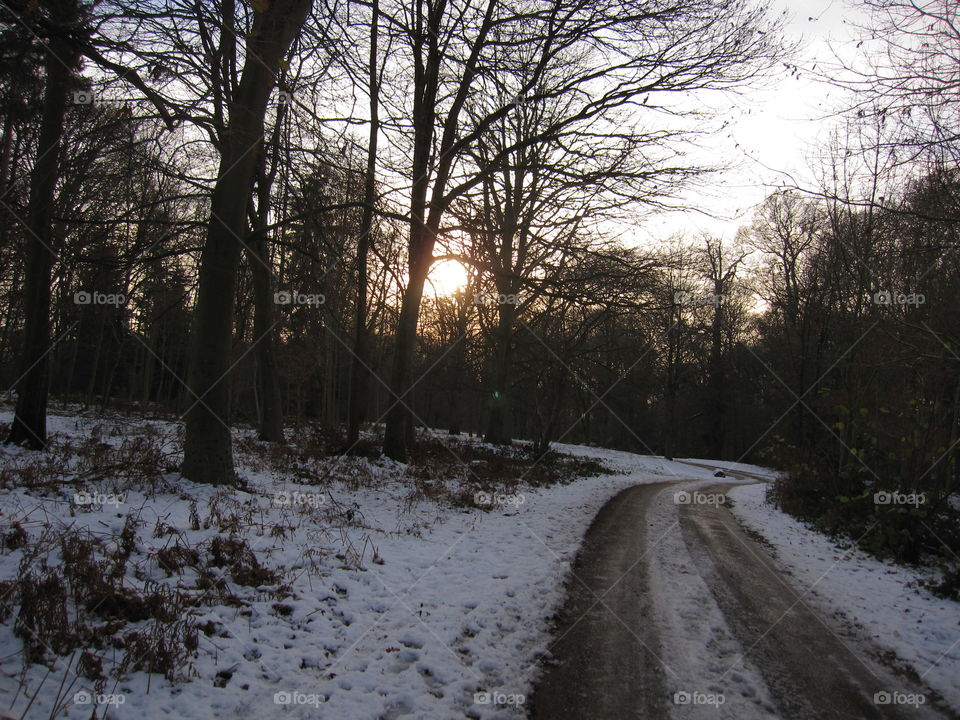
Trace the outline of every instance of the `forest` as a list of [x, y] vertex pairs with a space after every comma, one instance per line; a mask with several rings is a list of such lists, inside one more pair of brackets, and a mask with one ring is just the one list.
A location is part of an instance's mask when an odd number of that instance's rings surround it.
[[[0, 187], [0, 380], [15, 411], [7, 442], [43, 450], [48, 401], [181, 419], [183, 476], [198, 483], [237, 484], [230, 427], [254, 427], [263, 442], [284, 443], [288, 428], [312, 423], [327, 432], [329, 454], [407, 459], [425, 428], [478, 436], [495, 445], [527, 440], [534, 458], [563, 441], [651, 454], [764, 462], [803, 479], [777, 485], [779, 502], [793, 513], [851, 533], [881, 512], [890, 527], [877, 548], [907, 559], [938, 548], [940, 534], [956, 539], [956, 526], [931, 528], [956, 486], [960, 420], [956, 299], [960, 291], [958, 170], [957, 17], [952, 4], [873, 0], [867, 65], [847, 64], [833, 81], [850, 92], [818, 150], [817, 184], [774, 188], [732, 237], [705, 233], [640, 240], [630, 229], [661, 211], [696, 207], [689, 190], [724, 163], [701, 163], [690, 149], [720, 129], [709, 100], [796, 71], [776, 12], [731, 0], [552, 2], [337, 0], [4, 1], [2, 12]], [[877, 491], [927, 492], [935, 500], [917, 514], [893, 513], [866, 501]]]
[[960, 718], [960, 494], [960, 5], [947, 0], [0, 0], [0, 719], [300, 718], [475, 720], [882, 718]]

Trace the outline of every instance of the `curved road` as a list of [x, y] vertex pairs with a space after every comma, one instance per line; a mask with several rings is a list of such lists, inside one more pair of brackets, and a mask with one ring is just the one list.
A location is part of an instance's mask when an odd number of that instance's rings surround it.
[[[831, 620], [814, 613], [804, 601], [805, 591], [794, 587], [777, 569], [766, 551], [743, 532], [725, 504], [671, 504], [692, 568], [703, 579], [730, 632], [743, 651], [744, 660], [757, 670], [770, 699], [747, 707], [744, 716], [808, 719], [835, 718], [935, 718], [958, 717], [943, 708], [935, 710], [936, 696], [924, 687], [877, 661], [880, 652], [846, 633]], [[566, 603], [559, 617], [551, 658], [532, 696], [531, 717], [537, 720], [612, 720], [735, 716], [745, 708], [692, 707], [676, 697], [668, 675], [674, 671], [663, 661], [665, 643], [670, 651], [680, 642], [658, 633], [656, 600], [648, 579], [657, 548], [650, 536], [655, 511], [664, 512], [663, 494], [677, 490], [678, 482], [629, 487], [604, 505], [591, 526], [572, 572]], [[928, 702], [918, 706], [874, 703], [877, 692], [925, 693]], [[733, 484], [692, 484], [699, 493], [724, 493]], [[722, 677], [698, 679], [716, 691], [727, 692]]]

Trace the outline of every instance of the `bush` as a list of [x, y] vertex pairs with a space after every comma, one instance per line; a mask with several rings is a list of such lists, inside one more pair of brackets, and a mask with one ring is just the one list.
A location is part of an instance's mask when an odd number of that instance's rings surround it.
[[912, 490], [881, 489], [866, 483], [862, 476], [842, 477], [819, 474], [803, 467], [790, 471], [773, 485], [769, 498], [777, 507], [799, 519], [812, 524], [819, 530], [831, 536], [851, 539], [863, 549], [876, 557], [914, 564], [930, 557], [950, 559], [950, 549], [960, 537], [960, 514], [947, 503], [947, 497], [926, 493], [922, 504], [880, 504], [875, 501], [875, 493], [882, 492], [905, 495], [917, 494]]

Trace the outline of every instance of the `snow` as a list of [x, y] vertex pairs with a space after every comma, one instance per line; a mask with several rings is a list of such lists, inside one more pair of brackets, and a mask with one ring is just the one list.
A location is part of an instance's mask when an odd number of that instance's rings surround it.
[[707, 466], [729, 472], [742, 472], [747, 474], [759, 476], [768, 479], [775, 479], [779, 473], [775, 470], [765, 467], [740, 462], [716, 460], [688, 458], [678, 458], [678, 462], [690, 463]]
[[780, 568], [795, 579], [797, 587], [810, 589], [803, 599], [822, 616], [843, 618], [877, 645], [893, 652], [955, 710], [960, 713], [960, 686], [957, 682], [957, 669], [960, 665], [960, 608], [956, 602], [936, 597], [924, 585], [937, 576], [933, 570], [906, 567], [881, 561], [855, 548], [839, 544], [766, 503], [767, 484], [754, 484], [735, 488], [729, 494], [734, 501], [733, 512], [744, 526], [762, 535], [771, 546]]
[[657, 628], [664, 640], [661, 657], [671, 698], [675, 704], [671, 714], [678, 718], [718, 718], [734, 720], [764, 719], [776, 715], [769, 691], [759, 670], [745, 657], [744, 648], [734, 635], [703, 576], [698, 573], [697, 567], [705, 558], [696, 558], [683, 536], [679, 522], [680, 505], [676, 502], [674, 493], [709, 495], [698, 488], [717, 482], [711, 477], [712, 482], [683, 483], [660, 493], [649, 517], [648, 536], [650, 559], [650, 587], [653, 594]]
[[[281, 572], [281, 582], [252, 588], [223, 577], [237, 603], [211, 596], [185, 612], [204, 629], [185, 676], [172, 683], [160, 675], [133, 670], [99, 688], [76, 675], [76, 658], [61, 657], [51, 670], [37, 663], [24, 670], [21, 640], [14, 636], [12, 617], [0, 625], [0, 715], [47, 718], [59, 704], [62, 718], [90, 718], [92, 705], [77, 700], [100, 700], [100, 717], [151, 720], [168, 716], [196, 718], [468, 718], [490, 720], [521, 718], [551, 639], [551, 623], [562, 602], [565, 582], [589, 524], [603, 504], [629, 485], [679, 481], [657, 497], [648, 529], [651, 588], [669, 689], [695, 700], [671, 707], [676, 718], [763, 718], [773, 714], [769, 690], [731, 631], [697, 567], [704, 563], [682, 536], [674, 491], [696, 492], [716, 482], [712, 471], [717, 467], [771, 477], [773, 471], [746, 465], [692, 459], [706, 467], [593, 447], [557, 445], [558, 452], [598, 459], [617, 473], [546, 487], [521, 486], [487, 494], [485, 508], [459, 507], [422, 490], [403, 465], [386, 460], [323, 459], [339, 479], [320, 485], [304, 484], [304, 466], [279, 471], [241, 449], [254, 443], [251, 431], [236, 431], [237, 459], [247, 490], [225, 490], [189, 482], [170, 470], [154, 485], [88, 477], [80, 484], [26, 490], [15, 482], [0, 490], [0, 531], [5, 535], [18, 522], [34, 545], [43, 533], [84, 532], [113, 542], [130, 514], [141, 520], [123, 583], [142, 592], [147, 587], [193, 588], [198, 577], [195, 567], [170, 575], [158, 563], [156, 551], [179, 544], [196, 548], [228, 534], [246, 539], [263, 566]], [[919, 586], [920, 572], [884, 564], [837, 546], [763, 503], [763, 484], [735, 488], [737, 517], [771, 541], [782, 564], [828, 613], [842, 612], [906, 661], [957, 708], [960, 702], [954, 671], [959, 659], [956, 604], [938, 600]], [[51, 415], [49, 423], [54, 442], [78, 447], [93, 438], [116, 448], [135, 436], [150, 436], [175, 468], [182, 427], [165, 420], [93, 415], [71, 407]], [[0, 581], [23, 576], [24, 550], [0, 547]], [[17, 472], [37, 455], [0, 446], [0, 472]], [[30, 561], [56, 568], [62, 559], [54, 542]], [[67, 468], [50, 467], [50, 473], [75, 474], [83, 470], [79, 453]], [[108, 648], [102, 651], [105, 671], [122, 654]], [[0, 412], [0, 422], [10, 422], [8, 410]]]
[[[550, 623], [563, 598], [563, 584], [587, 528], [600, 506], [625, 487], [699, 473], [689, 466], [612, 451], [589, 449], [586, 454], [604, 460], [622, 472], [545, 488], [523, 487], [492, 509], [452, 508], [414, 494], [401, 464], [353, 459], [346, 464], [363, 482], [340, 481], [318, 489], [262, 469], [242, 468], [249, 490], [226, 492], [168, 474], [159, 490], [118, 487], [115, 482], [85, 483], [83, 491], [113, 495], [122, 504], [75, 505], [67, 491], [47, 495], [22, 489], [0, 490], [3, 528], [18, 520], [33, 541], [44, 527], [117, 534], [131, 511], [144, 521], [139, 531], [126, 582], [141, 589], [146, 583], [191, 584], [190, 571], [170, 577], [156, 564], [155, 553], [176, 538], [193, 547], [225, 533], [215, 527], [191, 529], [190, 506], [193, 501], [200, 516], [243, 517], [245, 537], [264, 566], [283, 569], [292, 594], [279, 600], [267, 590], [229, 585], [244, 600], [240, 607], [218, 604], [196, 607], [195, 620], [213, 630], [199, 633], [199, 649], [191, 664], [189, 682], [171, 683], [159, 675], [133, 671], [100, 691], [107, 717], [259, 718], [276, 716], [282, 704], [285, 717], [378, 718], [522, 718], [538, 669], [538, 660], [550, 643]], [[28, 717], [47, 717], [61, 695], [68, 718], [89, 718], [91, 705], [73, 703], [74, 693], [98, 690], [59, 661], [49, 678], [42, 664], [29, 668], [25, 691], [18, 692], [23, 659], [10, 621], [0, 626], [0, 711], [19, 718], [36, 692]], [[94, 431], [112, 445], [136, 433], [158, 432], [167, 451], [176, 447], [177, 427], [158, 421], [52, 415], [49, 426], [58, 439], [87, 437]], [[17, 578], [23, 551], [0, 552], [0, 578]], [[30, 455], [15, 449], [0, 457], [0, 466]], [[284, 539], [266, 532], [273, 524], [291, 528]], [[60, 554], [51, 551], [46, 561], [55, 567]], [[158, 522], [171, 532], [155, 538]], [[343, 522], [345, 508], [356, 521]]]

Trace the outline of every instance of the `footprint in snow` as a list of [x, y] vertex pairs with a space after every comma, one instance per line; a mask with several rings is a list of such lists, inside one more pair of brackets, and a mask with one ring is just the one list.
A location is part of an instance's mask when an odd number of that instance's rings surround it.
[[405, 671], [415, 662], [419, 660], [419, 653], [412, 650], [401, 650], [394, 656], [392, 665], [390, 666], [389, 671], [394, 674], [398, 674]]

